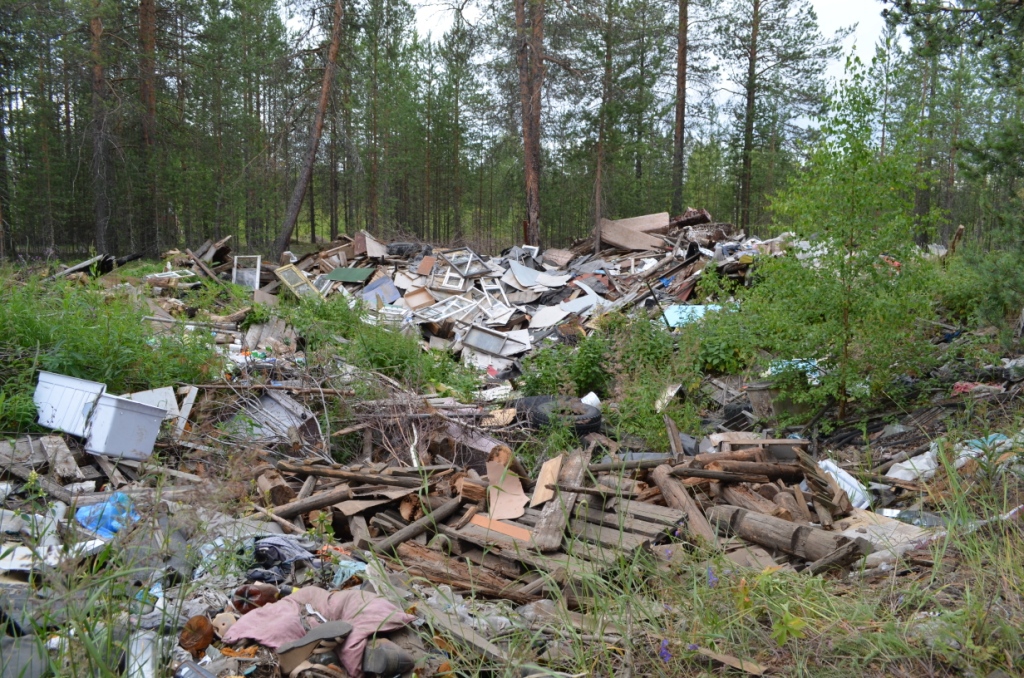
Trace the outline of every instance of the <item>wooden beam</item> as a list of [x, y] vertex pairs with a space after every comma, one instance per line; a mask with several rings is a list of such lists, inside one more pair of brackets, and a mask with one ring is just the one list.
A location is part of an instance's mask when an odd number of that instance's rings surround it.
[[[533, 533], [533, 545], [542, 552], [557, 550], [562, 543], [566, 525], [577, 498], [577, 493], [561, 493], [545, 504]], [[559, 475], [559, 482], [568, 485], [579, 485], [583, 482], [592, 446], [585, 451], [576, 449], [564, 462]]]
[[702, 539], [709, 545], [720, 550], [720, 545], [716, 532], [712, 528], [709, 522], [681, 482], [672, 477], [672, 469], [667, 465], [660, 465], [651, 472], [651, 478], [660, 490], [668, 506], [681, 510], [687, 515], [687, 528], [690, 533]]

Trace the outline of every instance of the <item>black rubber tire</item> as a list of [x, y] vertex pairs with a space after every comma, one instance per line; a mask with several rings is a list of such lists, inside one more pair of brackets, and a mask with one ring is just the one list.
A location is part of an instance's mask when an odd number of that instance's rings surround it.
[[531, 423], [539, 429], [558, 421], [563, 421], [567, 424], [572, 426], [575, 433], [581, 436], [589, 433], [601, 431], [602, 415], [599, 408], [583, 403], [579, 398], [559, 397], [554, 397], [531, 406], [529, 411]]

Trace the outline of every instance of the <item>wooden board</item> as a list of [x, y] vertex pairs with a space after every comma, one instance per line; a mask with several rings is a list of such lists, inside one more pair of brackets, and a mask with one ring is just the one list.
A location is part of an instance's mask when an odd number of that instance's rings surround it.
[[527, 544], [532, 540], [532, 533], [527, 529], [501, 521], [493, 520], [481, 515], [474, 515], [469, 524], [483, 528], [485, 530], [499, 533]]
[[83, 475], [64, 440], [59, 436], [45, 436], [40, 439], [40, 443], [45, 451], [49, 464], [51, 475], [55, 476], [61, 483], [67, 483], [83, 479]]
[[658, 537], [672, 529], [667, 525], [650, 522], [636, 518], [624, 513], [607, 513], [597, 508], [583, 506], [585, 507], [577, 507], [576, 514], [577, 516], [595, 524], [650, 538]]
[[[576, 493], [560, 493], [545, 505], [533, 533], [533, 544], [542, 552], [556, 550], [562, 541], [566, 524], [577, 498]], [[591, 450], [586, 451], [576, 449], [564, 463], [559, 474], [559, 482], [566, 485], [579, 486], [586, 472]]]
[[670, 217], [668, 212], [658, 213], [617, 220], [612, 222], [618, 226], [642, 233], [666, 233], [670, 227]]
[[679, 509], [654, 505], [642, 502], [616, 498], [611, 501], [608, 508], [617, 510], [631, 516], [653, 523], [657, 523], [669, 526], [674, 526], [685, 520], [686, 516], [685, 512]]
[[641, 232], [620, 225], [616, 222], [601, 219], [601, 238], [604, 243], [627, 250], [643, 251], [663, 249], [663, 242], [659, 239]]
[[650, 538], [622, 531], [620, 529], [592, 523], [583, 518], [574, 518], [570, 523], [570, 530], [579, 538], [593, 542], [609, 549], [622, 551], [627, 553], [650, 542]]
[[550, 484], [556, 484], [563, 460], [563, 455], [558, 455], [557, 457], [547, 460], [542, 466], [539, 473], [537, 483], [529, 505], [532, 508], [552, 499], [555, 497], [555, 491], [546, 487]]

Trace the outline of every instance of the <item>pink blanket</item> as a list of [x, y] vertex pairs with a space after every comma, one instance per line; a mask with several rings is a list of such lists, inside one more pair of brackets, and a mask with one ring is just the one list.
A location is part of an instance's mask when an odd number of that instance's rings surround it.
[[276, 650], [280, 645], [302, 638], [307, 633], [300, 619], [305, 618], [312, 629], [321, 623], [316, 617], [307, 615], [304, 606], [308, 603], [329, 621], [341, 620], [351, 624], [353, 629], [337, 652], [343, 667], [352, 678], [361, 678], [363, 653], [369, 638], [376, 633], [399, 629], [416, 618], [404, 612], [379, 595], [359, 590], [331, 592], [313, 586], [299, 590], [279, 601], [251, 611], [241, 617], [228, 631], [223, 638], [224, 642], [230, 644], [249, 639]]

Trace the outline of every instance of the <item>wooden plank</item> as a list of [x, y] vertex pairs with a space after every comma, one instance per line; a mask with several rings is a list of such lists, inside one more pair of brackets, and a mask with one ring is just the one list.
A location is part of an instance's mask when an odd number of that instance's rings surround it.
[[41, 489], [53, 498], [63, 502], [66, 504], [71, 504], [73, 498], [69, 491], [46, 477], [35, 473], [31, 468], [18, 464], [11, 464], [4, 470], [24, 481], [29, 482], [34, 479]]
[[740, 474], [748, 474], [765, 476], [772, 480], [782, 479], [791, 482], [800, 480], [805, 476], [799, 464], [789, 464], [777, 462], [758, 462], [721, 459], [708, 464], [706, 468]]
[[[537, 549], [543, 552], [557, 550], [562, 543], [566, 524], [577, 498], [575, 493], [562, 493], [545, 504], [533, 533], [533, 543]], [[563, 464], [559, 477], [559, 482], [571, 485], [581, 485], [586, 472], [591, 448], [586, 450], [575, 450]]]
[[663, 465], [654, 469], [651, 474], [652, 479], [661, 491], [666, 502], [669, 506], [684, 511], [687, 517], [687, 530], [702, 539], [716, 549], [720, 547], [717, 535], [702, 512], [700, 508], [690, 496], [686, 488], [676, 479], [671, 475], [672, 469], [667, 465]]
[[784, 507], [776, 504], [753, 492], [745, 486], [724, 486], [722, 490], [722, 497], [731, 505], [760, 513], [777, 517], [791, 522], [793, 518], [792, 514]]
[[430, 528], [442, 522], [456, 512], [462, 504], [462, 499], [458, 497], [450, 499], [441, 506], [426, 514], [421, 518], [398, 531], [389, 537], [379, 542], [370, 544], [370, 548], [376, 552], [385, 553], [390, 551], [400, 544], [425, 532]]
[[623, 226], [616, 222], [601, 218], [600, 224], [602, 241], [612, 246], [635, 251], [643, 251], [663, 249], [663, 241], [653, 236]]
[[871, 550], [870, 545], [865, 546], [866, 540], [858, 539], [841, 546], [831, 553], [809, 564], [804, 572], [812, 575], [821, 573], [830, 569], [843, 568], [861, 558], [866, 552]]
[[613, 499], [608, 508], [613, 508], [630, 516], [636, 517], [648, 522], [661, 524], [667, 526], [674, 526], [685, 520], [686, 512], [676, 508], [659, 506], [642, 502], [623, 499]]
[[399, 543], [395, 548], [400, 564], [413, 576], [421, 576], [434, 583], [472, 590], [475, 593], [504, 598], [520, 604], [525, 604], [538, 598], [534, 595], [523, 595], [518, 592], [518, 587], [511, 581], [484, 567], [477, 566], [473, 567], [458, 559], [450, 558], [439, 552], [413, 543]]
[[427, 623], [437, 630], [445, 632], [451, 636], [457, 641], [464, 644], [475, 652], [492, 661], [507, 665], [511, 660], [502, 649], [492, 643], [469, 626], [463, 623], [457, 614], [435, 609], [428, 605], [417, 605], [417, 610], [423, 614]]
[[554, 498], [556, 492], [547, 487], [550, 484], [556, 483], [562, 466], [564, 455], [558, 455], [557, 457], [547, 460], [542, 466], [539, 473], [535, 489], [529, 505], [532, 508], [544, 503]]
[[351, 488], [345, 485], [316, 494], [275, 508], [272, 513], [283, 518], [290, 518], [314, 510], [326, 507], [353, 498]]
[[127, 484], [127, 481], [117, 468], [115, 464], [111, 462], [108, 458], [102, 455], [94, 455], [94, 461], [101, 469], [110, 481], [115, 490]]
[[483, 528], [485, 530], [499, 533], [522, 542], [526, 544], [530, 542], [533, 535], [529, 530], [501, 521], [493, 520], [481, 515], [475, 515], [470, 519], [470, 524]]
[[648, 543], [650, 539], [646, 537], [622, 531], [616, 528], [608, 527], [590, 522], [584, 518], [574, 518], [570, 523], [570, 528], [577, 538], [593, 542], [609, 549], [622, 551], [628, 553]]
[[46, 455], [51, 475], [55, 476], [60, 483], [64, 484], [84, 479], [83, 475], [64, 440], [59, 436], [43, 436], [39, 441]]
[[668, 212], [658, 213], [638, 216], [630, 218], [615, 220], [613, 223], [620, 227], [636, 231], [642, 233], [666, 233], [670, 227], [670, 217]]
[[671, 529], [668, 525], [650, 522], [630, 516], [625, 513], [607, 513], [595, 507], [583, 506], [577, 506], [576, 515], [592, 523], [634, 534], [652, 538], [663, 535]]
[[366, 519], [361, 515], [353, 515], [348, 518], [349, 529], [354, 545], [371, 541], [371, 537]]

